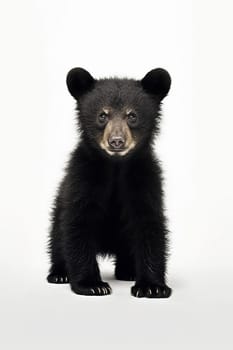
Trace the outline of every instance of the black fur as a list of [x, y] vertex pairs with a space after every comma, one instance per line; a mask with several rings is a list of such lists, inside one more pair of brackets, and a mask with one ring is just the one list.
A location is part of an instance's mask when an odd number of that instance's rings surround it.
[[[49, 246], [51, 265], [48, 281], [52, 283], [64, 283], [69, 282], [73, 291], [78, 294], [91, 295], [103, 295], [111, 293], [111, 287], [106, 283], [102, 282], [96, 259], [97, 254], [114, 255], [116, 262], [115, 275], [118, 280], [136, 280], [135, 284], [131, 290], [132, 295], [139, 297], [157, 298], [170, 296], [171, 290], [166, 284], [165, 278], [167, 249], [167, 230], [163, 204], [162, 179], [160, 165], [152, 149], [153, 138], [158, 131], [160, 103], [169, 91], [171, 81], [168, 73], [161, 69], [152, 70], [140, 81], [116, 78], [95, 80], [88, 72], [79, 67], [70, 71], [67, 77], [67, 83], [70, 93], [77, 99], [78, 123], [81, 134], [80, 142], [72, 154], [65, 175], [58, 192], [53, 212]], [[100, 108], [107, 105], [119, 110], [125, 106], [133, 106], [139, 116], [139, 124], [131, 131], [137, 140], [136, 147], [124, 156], [111, 156], [99, 147], [97, 140], [102, 132], [96, 124], [96, 116]]]

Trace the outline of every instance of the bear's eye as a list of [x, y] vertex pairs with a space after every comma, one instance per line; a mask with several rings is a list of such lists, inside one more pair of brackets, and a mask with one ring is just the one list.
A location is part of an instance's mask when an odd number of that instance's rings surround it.
[[103, 112], [98, 116], [98, 120], [101, 125], [105, 124], [108, 120], [108, 115], [104, 112]]
[[127, 122], [131, 125], [132, 125], [136, 124], [137, 120], [137, 118], [136, 114], [135, 114], [131, 112], [131, 113], [128, 114], [127, 118]]

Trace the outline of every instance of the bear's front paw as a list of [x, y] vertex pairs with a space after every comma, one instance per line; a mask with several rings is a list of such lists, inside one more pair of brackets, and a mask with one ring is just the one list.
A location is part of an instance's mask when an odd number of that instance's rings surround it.
[[172, 289], [169, 287], [165, 285], [151, 284], [138, 284], [136, 283], [131, 289], [131, 294], [136, 297], [159, 298], [167, 298], [171, 295]]
[[69, 283], [69, 280], [66, 274], [56, 273], [52, 273], [47, 276], [47, 281], [50, 283], [58, 284], [62, 284]]
[[77, 284], [71, 284], [71, 288], [74, 293], [82, 295], [93, 296], [100, 296], [112, 294], [110, 293], [112, 292], [111, 288], [108, 283], [100, 281], [92, 283], [89, 283], [81, 282]]

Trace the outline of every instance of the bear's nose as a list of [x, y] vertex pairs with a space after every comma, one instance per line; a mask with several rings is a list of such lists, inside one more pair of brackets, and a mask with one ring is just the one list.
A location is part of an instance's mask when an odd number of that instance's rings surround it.
[[120, 149], [124, 147], [125, 141], [123, 137], [121, 136], [111, 136], [108, 141], [108, 142], [111, 147], [111, 148], [116, 149]]

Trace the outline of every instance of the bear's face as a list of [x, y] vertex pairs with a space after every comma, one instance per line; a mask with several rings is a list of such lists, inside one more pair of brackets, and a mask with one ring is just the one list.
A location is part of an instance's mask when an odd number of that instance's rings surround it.
[[161, 100], [166, 96], [170, 88], [171, 80], [169, 75], [164, 69], [156, 69], [151, 71], [140, 81], [129, 79], [121, 79], [115, 78], [95, 80], [87, 71], [81, 68], [74, 68], [67, 74], [67, 85], [71, 94], [78, 102], [79, 119], [81, 130], [91, 145], [112, 157], [122, 157], [135, 151], [144, 145], [150, 142], [153, 135], [157, 128], [159, 119], [159, 109]]

